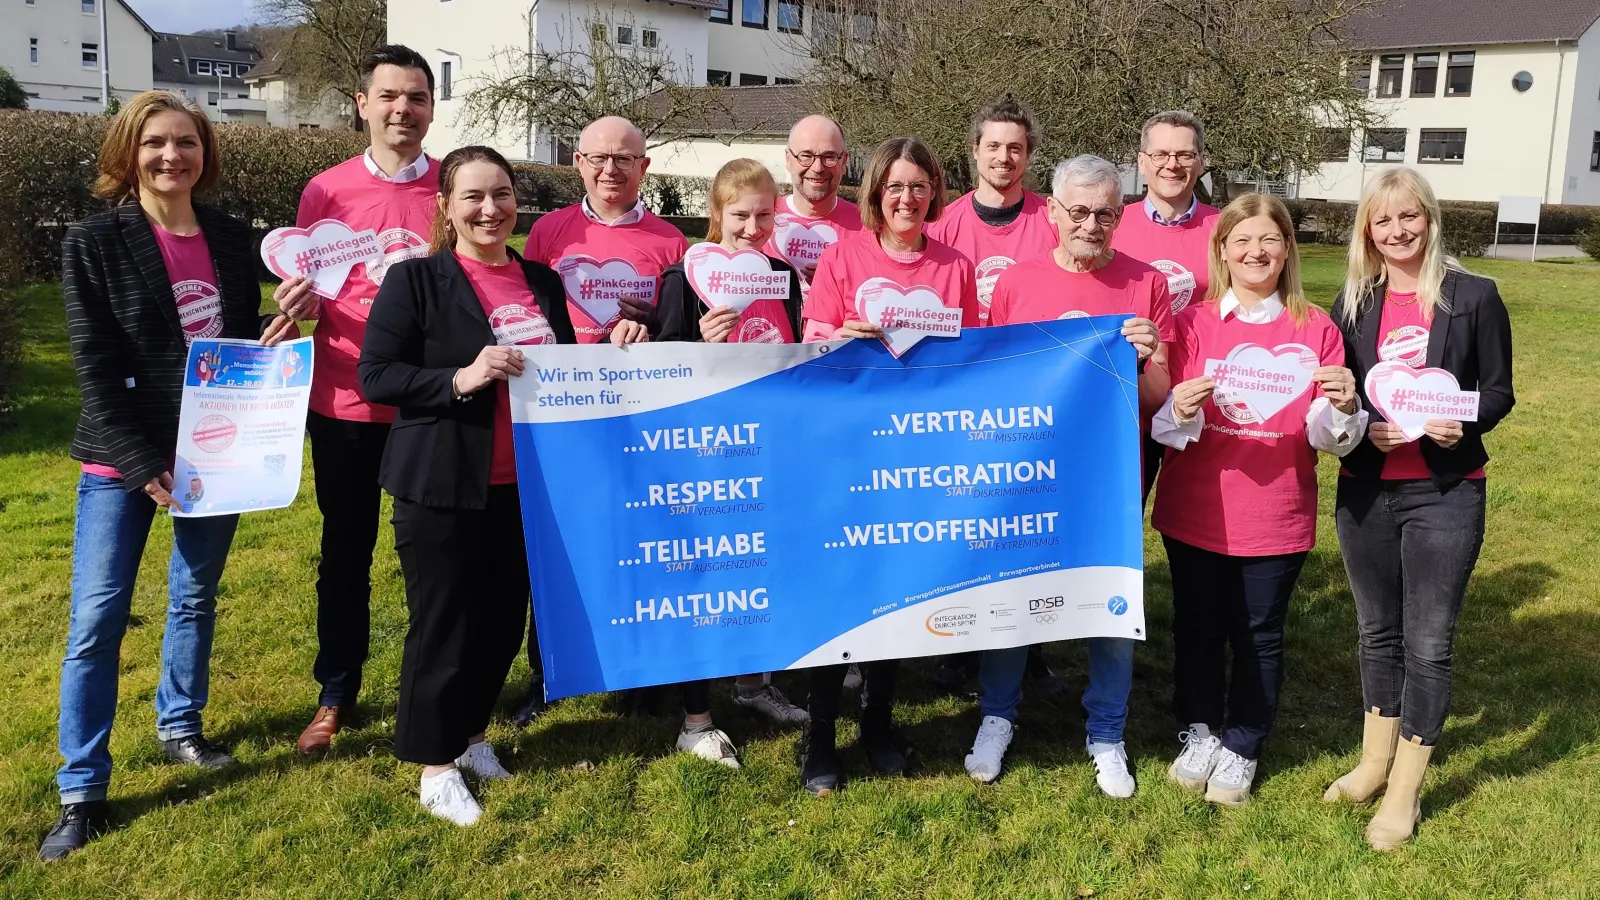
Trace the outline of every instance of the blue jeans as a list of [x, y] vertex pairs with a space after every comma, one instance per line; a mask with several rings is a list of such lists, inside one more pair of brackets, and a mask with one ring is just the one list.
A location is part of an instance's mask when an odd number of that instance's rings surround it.
[[[64, 763], [56, 775], [62, 804], [106, 798], [112, 766], [109, 741], [117, 703], [120, 645], [128, 623], [136, 576], [157, 506], [143, 492], [127, 492], [121, 480], [83, 473], [79, 483], [75, 525], [70, 626], [61, 677], [59, 747]], [[201, 711], [206, 706], [217, 589], [237, 523], [237, 515], [172, 520], [174, 536], [169, 573], [169, 602], [162, 648], [162, 670], [154, 701], [159, 739], [168, 740], [201, 733]]]
[[[1114, 744], [1122, 741], [1131, 686], [1135, 640], [1116, 638], [1088, 638], [1089, 676], [1082, 703], [1088, 715], [1087, 734], [1090, 742]], [[1027, 661], [1028, 646], [987, 650], [981, 654], [980, 684], [982, 692], [980, 706], [983, 715], [1000, 717], [1014, 723], [1022, 692], [1022, 683]]]

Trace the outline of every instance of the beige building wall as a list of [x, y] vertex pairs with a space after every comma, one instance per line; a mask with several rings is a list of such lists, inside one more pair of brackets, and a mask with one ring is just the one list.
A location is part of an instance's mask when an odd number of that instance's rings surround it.
[[299, 108], [293, 101], [291, 84], [288, 79], [280, 77], [246, 81], [250, 86], [250, 99], [261, 105], [259, 123], [252, 118], [252, 123], [281, 128], [315, 128], [344, 130], [350, 127], [349, 103], [342, 95], [332, 91], [327, 93], [319, 106], [308, 109]]
[[[85, 11], [85, 0], [0, 0], [0, 36], [0, 66], [6, 67], [29, 95], [29, 107], [35, 109], [87, 113], [101, 112], [102, 66], [109, 66], [111, 90], [124, 101], [138, 93], [152, 88], [152, 58], [153, 36], [121, 0], [94, 0]], [[100, 46], [100, 3], [107, 4], [107, 46]], [[92, 67], [83, 63], [84, 45], [95, 45], [98, 58]], [[30, 47], [37, 47], [37, 62], [32, 57]]]

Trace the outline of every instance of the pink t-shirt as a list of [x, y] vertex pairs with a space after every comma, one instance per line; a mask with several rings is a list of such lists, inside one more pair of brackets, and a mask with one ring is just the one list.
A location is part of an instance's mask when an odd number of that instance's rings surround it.
[[623, 225], [609, 225], [589, 219], [580, 203], [541, 217], [532, 228], [525, 247], [524, 257], [550, 265], [560, 274], [567, 291], [569, 306], [578, 344], [600, 343], [617, 317], [617, 296], [647, 297], [652, 304], [658, 299], [661, 271], [682, 259], [689, 243], [678, 229], [647, 210], [637, 222]]
[[955, 249], [972, 262], [975, 270], [981, 324], [989, 324], [993, 290], [1001, 273], [1019, 261], [1033, 258], [1056, 248], [1059, 241], [1057, 229], [1049, 222], [1045, 199], [1034, 193], [1025, 193], [1022, 212], [1008, 225], [996, 227], [984, 223], [973, 208], [974, 193], [970, 192], [947, 206], [939, 220], [925, 227], [928, 236]]
[[936, 294], [947, 308], [963, 310], [963, 328], [981, 325], [972, 263], [955, 250], [930, 238], [925, 240], [925, 249], [910, 259], [896, 259], [884, 251], [875, 232], [862, 231], [845, 238], [825, 251], [818, 265], [813, 285], [804, 305], [805, 341], [829, 340], [847, 320], [866, 321], [859, 302], [860, 289], [869, 284], [908, 291], [915, 287], [924, 287]]
[[[1414, 369], [1425, 368], [1429, 341], [1429, 327], [1415, 293], [1390, 292], [1382, 307], [1378, 339], [1377, 354], [1380, 362], [1402, 362]], [[1430, 439], [1423, 437], [1396, 447], [1386, 455], [1380, 477], [1385, 480], [1428, 479], [1431, 475], [1421, 451], [1421, 441]], [[1470, 478], [1486, 478], [1485, 469], [1479, 468], [1465, 477]]]
[[[1161, 533], [1198, 548], [1233, 556], [1262, 556], [1307, 551], [1315, 544], [1317, 501], [1316, 452], [1307, 439], [1305, 419], [1320, 390], [1311, 384], [1262, 423], [1233, 408], [1221, 409], [1209, 398], [1202, 406], [1204, 425], [1202, 437], [1182, 450], [1168, 450], [1159, 480], [1151, 525]], [[1176, 318], [1177, 338], [1170, 361], [1173, 384], [1203, 375], [1207, 359], [1225, 359], [1238, 345], [1251, 343], [1286, 351], [1298, 348], [1304, 366], [1344, 365], [1342, 336], [1327, 314], [1313, 306], [1302, 326], [1286, 310], [1272, 323], [1249, 324], [1232, 315], [1220, 320], [1216, 303], [1198, 303], [1185, 308]]]
[[1160, 225], [1151, 220], [1141, 201], [1127, 206], [1113, 236], [1113, 248], [1149, 264], [1166, 275], [1174, 313], [1205, 299], [1209, 284], [1209, 244], [1220, 213], [1212, 206], [1197, 203], [1192, 218], [1181, 225]]
[[778, 198], [774, 231], [763, 249], [769, 256], [789, 262], [801, 277], [802, 291], [809, 291], [809, 285], [804, 278], [806, 268], [817, 263], [825, 249], [846, 235], [862, 230], [859, 209], [854, 203], [841, 199], [836, 200], [834, 207], [827, 215], [819, 218], [804, 216], [794, 210], [788, 196]]
[[996, 282], [989, 312], [989, 324], [995, 326], [1038, 321], [1106, 315], [1127, 314], [1151, 319], [1156, 325], [1161, 342], [1171, 344], [1175, 339], [1175, 329], [1165, 278], [1153, 268], [1119, 252], [1103, 267], [1088, 273], [1069, 272], [1059, 265], [1051, 252], [1022, 261], [1007, 269]]
[[361, 395], [356, 368], [371, 307], [388, 269], [406, 259], [427, 255], [439, 187], [438, 162], [430, 158], [428, 172], [414, 181], [396, 183], [374, 176], [361, 155], [322, 172], [311, 180], [302, 194], [296, 225], [303, 228], [325, 218], [340, 220], [356, 232], [374, 231], [385, 251], [382, 260], [354, 266], [336, 298], [322, 301], [313, 335], [315, 347], [310, 409], [322, 415], [343, 420], [387, 423], [394, 419], [394, 408], [370, 403]]
[[757, 343], [776, 344], [796, 342], [785, 303], [777, 300], [759, 300], [750, 304], [740, 316], [739, 321], [726, 340], [730, 343]]
[[[554, 344], [557, 339], [529, 288], [523, 268], [514, 261], [504, 265], [490, 265], [456, 254], [459, 261], [487, 317], [498, 345]], [[490, 485], [513, 484], [517, 481], [510, 414], [508, 385], [502, 383], [496, 386], [496, 403]]]
[[[214, 339], [222, 336], [224, 324], [221, 302], [214, 265], [203, 232], [197, 231], [192, 235], [177, 235], [151, 222], [151, 226], [171, 286], [186, 344], [198, 339]], [[110, 478], [121, 478], [120, 473], [115, 467], [85, 462], [80, 469], [85, 473]]]

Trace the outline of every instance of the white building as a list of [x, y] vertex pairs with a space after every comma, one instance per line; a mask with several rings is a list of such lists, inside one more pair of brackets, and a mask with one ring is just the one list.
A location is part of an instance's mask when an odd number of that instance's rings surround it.
[[315, 103], [303, 103], [298, 95], [293, 74], [284, 68], [281, 57], [275, 56], [267, 59], [251, 70], [243, 79], [249, 88], [251, 100], [262, 105], [263, 124], [279, 128], [312, 129], [351, 129], [353, 120], [352, 104], [344, 95], [330, 89]]
[[[478, 80], [498, 73], [508, 50], [552, 54], [585, 46], [591, 38], [604, 38], [620, 50], [631, 48], [670, 55], [681, 82], [699, 85], [770, 85], [796, 82], [810, 64], [804, 43], [809, 9], [801, 0], [430, 0], [388, 0], [388, 39], [416, 49], [430, 60], [437, 79], [437, 115], [425, 144], [437, 156], [473, 140], [486, 141], [513, 159], [570, 164], [572, 149], [545, 128], [512, 127], [495, 136], [469, 135], [468, 123], [459, 120], [462, 98]], [[651, 171], [675, 174], [700, 174], [707, 162], [682, 160], [694, 172], [677, 172], [672, 166], [683, 154], [656, 154]]]
[[240, 41], [237, 34], [231, 31], [218, 35], [185, 35], [158, 33], [155, 37], [153, 52], [153, 88], [178, 92], [196, 101], [213, 122], [224, 123], [266, 124], [266, 103], [252, 98], [244, 77], [261, 62], [261, 52], [252, 44]]
[[152, 87], [152, 44], [155, 34], [124, 0], [0, 0], [0, 64], [12, 74], [27, 94], [31, 109], [92, 113], [103, 111], [102, 80], [109, 75], [109, 89], [121, 102]]
[[1360, 135], [1332, 131], [1329, 144], [1337, 149], [1317, 173], [1301, 178], [1297, 193], [1305, 199], [1358, 200], [1364, 184], [1387, 167], [1410, 164], [1426, 175], [1441, 199], [1493, 201], [1504, 195], [1541, 196], [1546, 203], [1600, 204], [1600, 24], [1600, 0], [1549, 0], [1520, 4], [1494, 0], [1394, 0], [1352, 23], [1354, 44], [1372, 53], [1356, 67], [1354, 83], [1367, 89], [1387, 123]]

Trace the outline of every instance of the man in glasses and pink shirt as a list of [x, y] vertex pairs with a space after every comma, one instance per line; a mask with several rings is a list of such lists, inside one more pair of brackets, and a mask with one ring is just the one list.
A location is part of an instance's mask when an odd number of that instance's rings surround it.
[[778, 198], [773, 234], [764, 250], [770, 256], [788, 261], [801, 274], [803, 290], [808, 290], [823, 251], [846, 235], [862, 230], [860, 212], [855, 204], [838, 196], [838, 190], [849, 160], [842, 131], [834, 120], [824, 115], [810, 115], [797, 122], [791, 130], [785, 154], [785, 166], [792, 182], [792, 194]]

